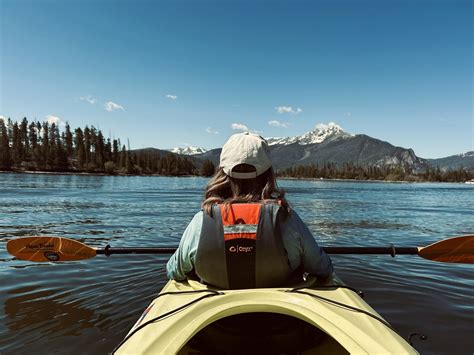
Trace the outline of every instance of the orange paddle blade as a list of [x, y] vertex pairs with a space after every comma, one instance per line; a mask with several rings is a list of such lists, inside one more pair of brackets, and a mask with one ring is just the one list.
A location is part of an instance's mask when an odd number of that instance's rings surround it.
[[435, 261], [454, 263], [468, 263], [470, 264], [474, 263], [474, 235], [466, 235], [464, 236], [456, 237], [443, 240], [424, 247], [419, 248], [419, 255], [423, 258]]
[[96, 250], [82, 243], [75, 240], [60, 237], [42, 236], [35, 236], [33, 237], [24, 237], [8, 241], [7, 246], [7, 251], [18, 259], [38, 262], [59, 261], [70, 261], [81, 260], [91, 258], [96, 255]]

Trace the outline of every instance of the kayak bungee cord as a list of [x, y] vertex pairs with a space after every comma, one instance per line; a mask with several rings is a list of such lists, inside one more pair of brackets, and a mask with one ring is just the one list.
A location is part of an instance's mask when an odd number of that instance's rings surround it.
[[[285, 291], [285, 292], [294, 293], [304, 294], [312, 297], [329, 303], [338, 306], [357, 312], [365, 314], [380, 322], [398, 335], [403, 338], [390, 324], [383, 319], [371, 313], [361, 309], [338, 302], [321, 296], [309, 293], [310, 292], [300, 291], [303, 289], [307, 289], [309, 288], [308, 287], [300, 287]], [[333, 288], [345, 288], [350, 290], [358, 294], [363, 299], [363, 293], [351, 287], [343, 285], [339, 285], [333, 286], [330, 285], [326, 286], [320, 286], [313, 288], [308, 289], [320, 290], [325, 290]], [[410, 333], [407, 338], [410, 345], [414, 345], [412, 339], [414, 336], [418, 336], [420, 340], [426, 340], [428, 339], [426, 335], [418, 333]]]
[[206, 298], [212, 297], [220, 295], [224, 295], [224, 293], [219, 291], [211, 290], [196, 290], [194, 291], [170, 292], [159, 294], [155, 299], [165, 295], [176, 294], [202, 293], [206, 292], [209, 293], [192, 301], [177, 308], [159, 316], [152, 319], [146, 322], [139, 326], [135, 329], [129, 334], [113, 349], [112, 354], [113, 354], [130, 338], [137, 332], [142, 329], [146, 326], [150, 324], [160, 320], [170, 315], [172, 315]]
[[[336, 301], [317, 295], [307, 292], [300, 290], [306, 287], [298, 288], [288, 290], [283, 292], [303, 294], [334, 305], [354, 311], [360, 313], [365, 314], [375, 319], [383, 324], [391, 330], [400, 336], [401, 336], [390, 324], [381, 318], [371, 313], [356, 307], [351, 306], [340, 302]], [[347, 288], [354, 291], [354, 289], [347, 287], [340, 286], [340, 287]], [[339, 286], [335, 287], [339, 289]], [[355, 291], [357, 294], [359, 293]], [[325, 289], [320, 289], [323, 290]]]
[[286, 291], [284, 292], [292, 292], [304, 289], [320, 290], [321, 291], [337, 289], [347, 289], [356, 293], [359, 297], [364, 298], [364, 294], [362, 291], [346, 285], [320, 285], [318, 286], [312, 286], [310, 287], [306, 286], [296, 287]]

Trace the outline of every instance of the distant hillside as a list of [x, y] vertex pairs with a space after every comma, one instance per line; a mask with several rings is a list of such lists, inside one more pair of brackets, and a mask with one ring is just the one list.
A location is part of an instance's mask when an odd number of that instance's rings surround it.
[[201, 161], [207, 160], [206, 159], [211, 161], [216, 167], [219, 165], [220, 160], [221, 148], [217, 148], [209, 150], [202, 154], [197, 154], [190, 157]]
[[131, 152], [136, 153], [149, 153], [155, 155], [165, 156], [170, 155], [176, 155], [177, 153], [172, 152], [168, 150], [154, 148], [148, 147], [150, 148], [144, 148], [131, 150]]
[[474, 151], [470, 151], [464, 154], [453, 155], [444, 158], [432, 159], [428, 159], [428, 162], [434, 167], [438, 167], [443, 170], [449, 170], [458, 169], [462, 167], [470, 171], [474, 171]]
[[387, 166], [407, 166], [415, 170], [422, 169], [427, 166], [427, 162], [416, 156], [413, 150], [394, 146], [386, 142], [363, 135], [357, 135], [352, 137], [314, 144], [303, 145], [297, 144], [272, 146], [272, 157], [277, 164], [277, 168], [285, 168], [294, 165], [299, 165], [322, 164], [329, 162], [335, 163], [339, 165], [350, 162], [358, 165]]

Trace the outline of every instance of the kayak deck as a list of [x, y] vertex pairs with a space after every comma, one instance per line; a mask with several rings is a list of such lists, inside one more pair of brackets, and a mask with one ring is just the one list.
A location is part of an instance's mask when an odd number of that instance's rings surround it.
[[340, 354], [355, 353], [359, 354], [390, 353], [417, 354], [415, 350], [402, 338], [365, 302], [353, 291], [343, 287], [336, 287], [343, 283], [335, 276], [331, 281], [335, 286], [309, 284], [302, 289], [280, 288], [271, 288], [232, 290], [219, 290], [192, 280], [181, 282], [169, 281], [160, 294], [150, 305], [117, 349], [116, 353], [170, 354], [229, 353], [263, 353]]

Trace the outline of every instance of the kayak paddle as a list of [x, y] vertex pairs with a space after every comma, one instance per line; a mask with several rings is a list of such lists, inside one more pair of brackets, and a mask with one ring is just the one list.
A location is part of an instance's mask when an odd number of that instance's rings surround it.
[[[176, 248], [172, 247], [156, 248], [151, 247], [143, 248], [112, 248], [108, 245], [104, 248], [94, 248], [75, 240], [62, 237], [46, 236], [35, 236], [31, 237], [23, 237], [7, 241], [7, 251], [18, 259], [38, 262], [59, 261], [72, 261], [88, 259], [100, 254], [108, 255], [117, 254], [170, 254], [175, 252]], [[418, 255], [428, 260], [453, 263], [474, 263], [474, 235], [465, 235], [442, 240], [424, 247], [384, 247], [322, 247], [327, 254], [388, 254], [393, 256], [397, 255]]]

